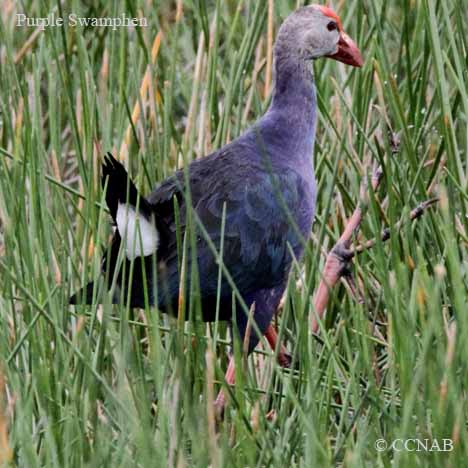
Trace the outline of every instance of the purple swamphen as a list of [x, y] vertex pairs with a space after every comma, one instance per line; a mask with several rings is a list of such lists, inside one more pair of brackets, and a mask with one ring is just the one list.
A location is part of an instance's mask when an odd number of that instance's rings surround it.
[[[177, 243], [176, 224], [184, 236], [189, 199], [194, 214], [205, 232], [196, 232], [196, 255], [203, 320], [215, 321], [216, 302], [220, 300], [219, 319], [233, 322], [242, 341], [246, 333], [249, 316], [238, 306], [233, 320], [233, 282], [246, 306], [253, 311], [254, 326], [249, 332], [248, 352], [253, 349], [267, 329], [285, 289], [293, 258], [300, 259], [312, 226], [316, 197], [313, 156], [317, 111], [315, 87], [310, 62], [316, 58], [329, 57], [353, 66], [362, 66], [362, 58], [356, 45], [344, 32], [338, 16], [328, 7], [311, 5], [294, 11], [280, 27], [274, 49], [274, 87], [271, 105], [263, 117], [238, 138], [206, 157], [193, 161], [187, 169], [188, 175], [182, 169], [160, 184], [146, 197], [140, 196], [121, 164], [108, 153], [103, 164], [102, 183], [106, 190], [106, 201], [117, 228], [112, 243], [103, 259], [102, 266], [113, 303], [128, 301], [131, 307], [157, 306], [160, 311], [177, 313], [181, 278]], [[90, 283], [70, 299], [71, 303], [92, 303], [94, 286]], [[219, 275], [220, 267], [212, 248], [220, 249], [222, 243], [222, 262], [228, 274]], [[233, 366], [229, 365], [227, 381], [233, 382]], [[186, 271], [190, 272], [192, 256], [189, 248]], [[180, 219], [176, 220], [174, 198], [178, 203]], [[187, 275], [187, 291], [190, 291], [190, 275]]]

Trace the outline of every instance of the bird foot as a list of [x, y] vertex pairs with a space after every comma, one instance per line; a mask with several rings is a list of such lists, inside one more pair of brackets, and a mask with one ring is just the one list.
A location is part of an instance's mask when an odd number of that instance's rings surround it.
[[292, 355], [288, 351], [284, 349], [279, 352], [277, 357], [277, 361], [280, 366], [284, 368], [291, 368], [292, 364]]
[[[360, 304], [364, 304], [364, 296], [359, 290], [351, 270], [349, 267], [351, 259], [354, 257], [354, 251], [348, 248], [342, 243], [338, 243], [332, 250], [330, 253], [333, 270], [333, 275], [337, 274], [337, 279], [342, 278], [345, 280], [354, 299]], [[336, 264], [333, 264], [334, 260]]]
[[354, 255], [352, 251], [343, 243], [337, 243], [333, 248], [327, 258], [325, 267], [324, 272], [324, 276], [326, 280], [328, 276], [333, 277], [339, 278], [344, 276], [348, 276], [351, 274], [349, 268], [349, 263]]

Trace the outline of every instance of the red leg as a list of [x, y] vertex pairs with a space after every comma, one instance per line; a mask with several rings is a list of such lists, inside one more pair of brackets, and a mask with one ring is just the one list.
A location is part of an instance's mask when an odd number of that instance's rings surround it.
[[[316, 315], [312, 316], [311, 326], [313, 333], [317, 332], [318, 328], [318, 323], [317, 318], [323, 318], [329, 301], [331, 290], [343, 276], [346, 271], [346, 265], [354, 254], [350, 249], [353, 235], [358, 231], [362, 219], [363, 213], [362, 207], [368, 203], [367, 182], [366, 178], [361, 185], [360, 194], [361, 199], [352, 215], [348, 220], [341, 236], [327, 257], [323, 272], [322, 278], [315, 294], [313, 303]], [[382, 171], [380, 167], [374, 166], [373, 173], [371, 179], [371, 188], [375, 191], [379, 185], [382, 175]]]
[[[214, 405], [215, 405], [216, 412], [218, 417], [222, 417], [226, 403], [226, 396], [225, 392], [222, 388], [218, 394]], [[225, 374], [225, 380], [228, 385], [233, 385], [235, 382], [235, 366], [234, 357], [231, 357], [228, 366], [227, 370]]]
[[[226, 393], [222, 388], [218, 394], [214, 404], [218, 417], [221, 417], [224, 411], [226, 404]], [[283, 367], [290, 367], [291, 362], [291, 358], [289, 353], [284, 345], [280, 343], [280, 347], [277, 359], [279, 364]], [[271, 323], [265, 333], [265, 336], [272, 349], [275, 350], [279, 336]], [[233, 385], [235, 382], [235, 368], [234, 357], [231, 356], [225, 376], [225, 380], [228, 385]]]
[[[279, 345], [279, 349], [277, 357], [277, 361], [280, 366], [284, 367], [289, 368], [291, 364], [291, 355], [282, 343]], [[265, 332], [265, 336], [269, 344], [273, 351], [275, 352], [278, 340], [278, 335], [275, 329], [271, 323]]]
[[[340, 240], [328, 255], [324, 266], [322, 279], [316, 291], [313, 302], [315, 311], [319, 319], [323, 318], [329, 300], [331, 288], [333, 288], [343, 275], [347, 260], [346, 258], [348, 250], [341, 246], [346, 242], [340, 243]], [[317, 317], [313, 315], [311, 325], [312, 330], [315, 334], [318, 329], [318, 324]]]

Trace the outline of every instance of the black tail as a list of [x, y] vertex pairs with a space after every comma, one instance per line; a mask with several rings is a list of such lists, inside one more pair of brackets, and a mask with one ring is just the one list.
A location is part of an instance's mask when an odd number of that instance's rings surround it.
[[92, 304], [93, 302], [94, 282], [89, 282], [86, 286], [71, 296], [69, 300], [69, 304], [75, 305], [80, 304]]
[[[109, 152], [105, 155], [102, 167], [102, 186], [106, 193], [106, 202], [108, 206], [115, 225], [116, 223], [117, 212], [119, 203], [127, 204], [136, 208], [138, 206], [139, 212], [149, 220], [154, 216], [160, 240], [161, 252], [171, 235], [170, 231], [162, 217], [158, 216], [154, 206], [144, 197], [140, 195], [136, 187], [128, 175], [127, 171], [121, 163], [114, 158], [112, 154]], [[174, 201], [170, 199], [170, 207]]]
[[140, 211], [149, 218], [152, 211], [150, 206], [146, 199], [138, 194], [137, 188], [129, 177], [127, 172], [122, 164], [114, 158], [109, 151], [104, 158], [102, 169], [102, 186], [106, 193], [106, 202], [109, 208], [112, 217], [115, 223], [119, 203], [127, 203], [136, 207], [138, 202]]
[[[153, 207], [144, 197], [140, 196], [136, 187], [129, 177], [123, 165], [114, 158], [111, 153], [107, 153], [102, 164], [102, 185], [106, 193], [106, 201], [115, 224], [117, 225], [117, 214], [120, 204], [126, 204], [138, 208], [139, 213], [149, 219], [155, 219], [156, 225], [160, 240], [164, 246], [168, 230], [164, 222], [156, 216]], [[131, 285], [128, 284], [127, 278], [122, 277], [123, 273], [118, 270], [118, 261], [121, 244], [121, 236], [117, 227], [110, 246], [104, 254], [101, 264], [102, 272], [105, 279], [105, 285], [115, 277], [116, 285], [120, 288], [122, 284], [127, 284], [126, 289], [131, 287], [131, 307], [142, 307], [143, 302], [143, 280], [141, 276], [142, 266], [135, 266]], [[94, 290], [96, 285], [91, 282], [69, 298], [69, 304], [93, 304], [93, 293], [95, 296], [95, 303], [101, 303], [101, 299]], [[148, 263], [147, 276], [150, 274], [152, 266], [152, 258], [140, 257], [138, 262]], [[118, 303], [120, 298], [114, 291], [111, 303]], [[130, 269], [130, 261], [124, 258], [128, 264], [125, 270], [127, 276]]]

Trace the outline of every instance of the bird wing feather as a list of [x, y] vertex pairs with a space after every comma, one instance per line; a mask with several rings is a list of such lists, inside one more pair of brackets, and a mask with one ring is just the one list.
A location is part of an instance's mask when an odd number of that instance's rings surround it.
[[[255, 289], [275, 286], [283, 281], [289, 270], [292, 258], [288, 246], [288, 242], [293, 250], [300, 250], [301, 239], [287, 214], [288, 209], [291, 214], [300, 209], [301, 187], [300, 175], [292, 171], [286, 171], [274, 176], [259, 167], [252, 167], [252, 161], [238, 160], [229, 155], [229, 146], [224, 151], [191, 164], [189, 168], [190, 196], [196, 215], [218, 251], [222, 240], [223, 209], [225, 212], [225, 224], [223, 248], [223, 262], [240, 292], [246, 294]], [[183, 232], [186, 228], [185, 175], [180, 171], [165, 181], [151, 193], [148, 199], [158, 217], [162, 218], [169, 231], [164, 248], [164, 254], [158, 257], [165, 263], [165, 289], [170, 296], [163, 299], [163, 303], [174, 303], [177, 299], [180, 280], [176, 241], [176, 224], [173, 198], [177, 198], [180, 209], [180, 226]], [[200, 293], [203, 299], [217, 294], [219, 265], [215, 256], [203, 235], [198, 232], [196, 245], [200, 286]], [[221, 285], [221, 297], [229, 295], [233, 292], [224, 276]]]

